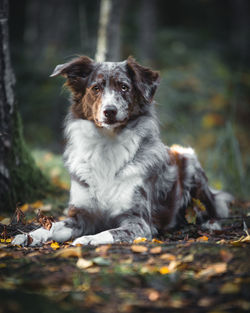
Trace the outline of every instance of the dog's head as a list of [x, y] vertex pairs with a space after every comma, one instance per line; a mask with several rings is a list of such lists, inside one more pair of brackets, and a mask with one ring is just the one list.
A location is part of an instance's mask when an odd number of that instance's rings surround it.
[[140, 115], [147, 110], [147, 106], [151, 105], [159, 80], [159, 76], [158, 72], [153, 71], [140, 65], [131, 57], [122, 62], [109, 62], [97, 63], [85, 56], [81, 56], [68, 63], [57, 65], [50, 77], [61, 75], [67, 78], [66, 85], [71, 91], [73, 96], [72, 112], [76, 118], [81, 118], [91, 120], [99, 127], [110, 128], [112, 129], [120, 126], [126, 124], [129, 119]]

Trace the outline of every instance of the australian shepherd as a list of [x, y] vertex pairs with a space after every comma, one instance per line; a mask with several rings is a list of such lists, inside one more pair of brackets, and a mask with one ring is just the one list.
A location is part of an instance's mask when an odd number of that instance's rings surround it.
[[163, 144], [160, 138], [158, 122], [156, 117], [153, 98], [159, 82], [159, 73], [140, 65], [131, 57], [122, 62], [108, 62], [98, 63], [85, 56], [81, 56], [65, 64], [59, 64], [50, 77], [61, 75], [66, 78], [66, 86], [71, 92], [71, 108], [65, 123], [65, 135], [67, 141], [64, 154], [65, 165], [71, 175], [71, 183], [68, 216], [66, 220], [53, 223], [50, 229], [42, 227], [27, 234], [16, 235], [12, 244], [23, 245], [40, 245], [49, 240], [61, 242], [73, 240], [72, 244], [93, 245], [131, 242], [138, 237], [145, 237], [150, 240], [154, 236], [165, 233], [170, 229], [183, 223], [186, 209], [194, 199], [198, 199], [205, 209], [196, 208], [199, 223], [207, 227], [217, 228], [218, 224], [209, 221], [228, 216], [228, 203], [232, 198], [226, 193], [213, 190], [208, 186], [208, 181], [193, 149], [176, 146], [169, 147]]

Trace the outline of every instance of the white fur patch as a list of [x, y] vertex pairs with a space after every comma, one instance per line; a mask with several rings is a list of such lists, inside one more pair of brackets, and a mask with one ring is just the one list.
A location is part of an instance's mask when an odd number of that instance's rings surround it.
[[109, 136], [106, 132], [101, 129], [97, 129], [92, 122], [85, 120], [73, 120], [68, 125], [66, 129], [66, 134], [69, 140], [69, 143], [66, 148], [64, 156], [66, 161], [65, 163], [71, 174], [75, 175], [81, 180], [88, 184], [89, 188], [82, 187], [79, 183], [72, 181], [70, 196], [70, 204], [74, 205], [79, 208], [83, 207], [93, 209], [97, 208], [102, 211], [108, 211], [113, 215], [119, 214], [124, 210], [130, 209], [131, 205], [132, 197], [135, 187], [142, 184], [142, 180], [140, 168], [128, 165], [135, 155], [139, 146], [140, 137], [133, 132], [129, 130], [118, 136]]
[[80, 237], [73, 241], [73, 245], [81, 244], [82, 245], [95, 245], [106, 244], [110, 244], [114, 243], [114, 241], [113, 237], [109, 231], [105, 231], [94, 235], [84, 236]]

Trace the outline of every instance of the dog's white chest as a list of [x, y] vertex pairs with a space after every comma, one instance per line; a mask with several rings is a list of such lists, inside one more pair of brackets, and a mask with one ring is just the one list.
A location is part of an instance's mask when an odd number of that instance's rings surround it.
[[[88, 128], [83, 131], [82, 127], [74, 127], [70, 133], [70, 140], [65, 152], [66, 161], [66, 165], [69, 169], [70, 173], [77, 176], [79, 180], [85, 182], [88, 186], [86, 189], [76, 182], [72, 182], [71, 191], [70, 202], [76, 206], [94, 209], [97, 208], [101, 210], [109, 211], [112, 215], [129, 208], [131, 204], [134, 190], [136, 186], [140, 183], [140, 176], [126, 169], [131, 166], [135, 154], [138, 148], [138, 144], [136, 137], [132, 138], [128, 136], [120, 137], [114, 137], [103, 134], [95, 128], [90, 127], [89, 122], [85, 123]], [[82, 123], [77, 126], [83, 126]]]

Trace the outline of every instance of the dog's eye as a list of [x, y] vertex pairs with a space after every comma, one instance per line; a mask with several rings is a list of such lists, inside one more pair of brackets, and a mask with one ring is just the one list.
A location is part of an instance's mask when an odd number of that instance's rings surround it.
[[99, 86], [97, 85], [96, 85], [93, 87], [94, 91], [98, 93], [100, 90]]
[[124, 92], [128, 91], [128, 86], [124, 84], [121, 85], [121, 90]]

